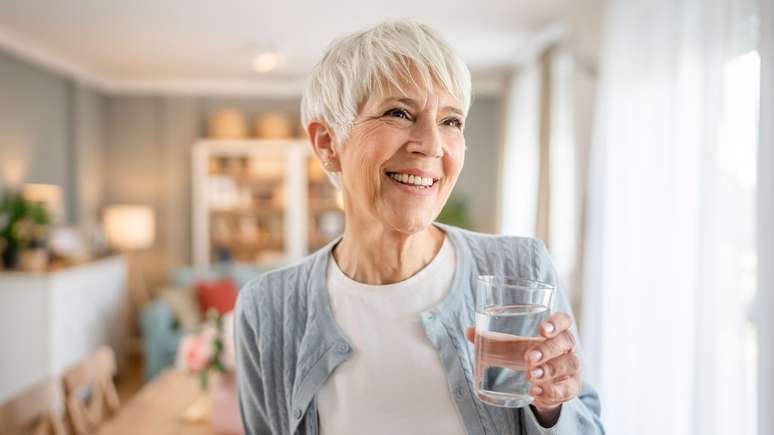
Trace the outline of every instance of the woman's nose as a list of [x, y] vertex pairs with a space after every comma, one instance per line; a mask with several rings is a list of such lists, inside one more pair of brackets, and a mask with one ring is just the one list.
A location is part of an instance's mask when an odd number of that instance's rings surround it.
[[408, 146], [408, 151], [414, 153], [419, 153], [429, 157], [443, 157], [443, 142], [441, 132], [439, 126], [434, 122], [427, 120], [422, 122], [417, 122], [414, 127], [415, 131], [411, 141]]

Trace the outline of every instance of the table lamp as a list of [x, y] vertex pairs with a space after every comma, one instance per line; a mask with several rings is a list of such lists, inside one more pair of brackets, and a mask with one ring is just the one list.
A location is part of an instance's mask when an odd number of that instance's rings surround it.
[[111, 205], [105, 209], [103, 217], [103, 226], [107, 243], [113, 248], [127, 256], [130, 302], [132, 315], [131, 328], [137, 329], [137, 316], [140, 308], [151, 299], [140, 267], [136, 260], [136, 255], [138, 251], [151, 248], [154, 242], [155, 234], [155, 222], [154, 211], [150, 206], [138, 205]]

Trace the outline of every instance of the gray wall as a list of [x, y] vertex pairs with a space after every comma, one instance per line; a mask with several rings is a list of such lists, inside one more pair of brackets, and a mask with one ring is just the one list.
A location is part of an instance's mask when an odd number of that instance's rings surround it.
[[[283, 111], [297, 117], [299, 99], [278, 100], [230, 98], [142, 97], [113, 96], [107, 99], [105, 165], [105, 203], [140, 203], [154, 206], [157, 216], [157, 232], [156, 245], [153, 250], [142, 255], [148, 280], [156, 284], [165, 282], [167, 271], [176, 266], [191, 263], [191, 182], [190, 178], [191, 146], [197, 138], [205, 135], [207, 116], [220, 108], [237, 108], [245, 114], [247, 119], [253, 119], [256, 114], [267, 111]], [[474, 229], [487, 232], [495, 231], [496, 173], [500, 133], [500, 98], [482, 97], [474, 100], [466, 127], [467, 152], [465, 165], [453, 195], [465, 197], [469, 204]]]
[[169, 271], [178, 266], [190, 264], [192, 260], [191, 223], [191, 151], [193, 143], [199, 138], [206, 136], [206, 118], [212, 113], [223, 108], [237, 108], [251, 120], [259, 113], [269, 111], [284, 111], [297, 117], [299, 99], [276, 100], [272, 99], [185, 97], [152, 96], [148, 97], [112, 96], [107, 99], [105, 131], [104, 204], [131, 203], [152, 205], [156, 213], [157, 228], [154, 248], [139, 255], [147, 279], [152, 288], [168, 282]]
[[[167, 282], [168, 269], [191, 262], [191, 147], [197, 138], [205, 136], [207, 115], [221, 108], [238, 108], [252, 120], [256, 114], [267, 111], [284, 111], [298, 118], [299, 99], [278, 99], [134, 96], [105, 96], [13, 57], [0, 53], [0, 179], [3, 184], [10, 182], [31, 182], [55, 184], [63, 188], [69, 223], [92, 229], [99, 223], [99, 214], [104, 206], [119, 203], [139, 203], [153, 206], [157, 216], [156, 247], [140, 256], [149, 284], [156, 285]], [[467, 152], [466, 162], [454, 193], [468, 200], [474, 229], [487, 232], [495, 231], [494, 221], [496, 173], [500, 133], [500, 98], [480, 97], [474, 100], [466, 127]]]
[[472, 104], [466, 122], [465, 133], [467, 149], [463, 168], [454, 191], [452, 195], [464, 198], [468, 205], [473, 229], [482, 232], [492, 233], [496, 231], [496, 205], [498, 165], [502, 132], [501, 99], [494, 97], [477, 97]]
[[190, 233], [191, 212], [190, 207], [191, 186], [190, 182], [191, 146], [199, 135], [201, 115], [198, 100], [189, 98], [141, 97], [110, 97], [107, 102], [106, 121], [106, 145], [103, 151], [105, 158], [105, 184], [104, 201], [105, 205], [124, 203], [152, 205], [156, 214], [156, 241], [153, 250], [142, 253], [140, 257], [147, 280], [153, 287], [167, 282], [168, 271], [174, 267], [190, 263], [191, 252]]
[[[67, 81], [6, 55], [0, 53], [0, 175], [4, 185], [10, 184], [15, 185], [24, 182], [46, 183], [59, 185], [66, 191], [70, 189], [72, 169], [68, 160], [71, 154], [70, 95], [70, 86]], [[66, 204], [69, 211], [72, 204]]]
[[[104, 101], [99, 95], [68, 80], [8, 55], [0, 52], [0, 187], [16, 187], [23, 182], [54, 184], [63, 188], [63, 198], [67, 212], [66, 223], [76, 224], [81, 216], [95, 212], [100, 194], [100, 182], [89, 185], [79, 174], [95, 175], [100, 165], [99, 150], [102, 145], [101, 129], [103, 124], [100, 115]], [[88, 205], [81, 201], [80, 191], [87, 186]]]
[[103, 168], [104, 164], [105, 130], [105, 117], [106, 103], [105, 98], [91, 90], [75, 85], [73, 89], [72, 107], [73, 143], [70, 161], [73, 172], [70, 177], [72, 181], [69, 192], [70, 202], [76, 205], [75, 209], [76, 213], [71, 215], [74, 223], [78, 223], [83, 229], [92, 230], [99, 225], [99, 218], [102, 206], [104, 183]]

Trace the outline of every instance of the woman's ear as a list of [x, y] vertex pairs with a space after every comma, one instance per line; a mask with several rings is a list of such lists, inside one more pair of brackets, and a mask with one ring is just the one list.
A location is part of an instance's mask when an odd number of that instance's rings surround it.
[[332, 172], [341, 172], [341, 167], [339, 157], [334, 147], [335, 139], [330, 128], [323, 123], [318, 121], [311, 121], [307, 127], [307, 133], [316, 155], [320, 160], [325, 170]]

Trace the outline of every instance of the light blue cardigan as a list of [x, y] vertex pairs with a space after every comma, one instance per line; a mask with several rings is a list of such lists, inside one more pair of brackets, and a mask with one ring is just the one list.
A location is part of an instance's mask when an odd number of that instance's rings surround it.
[[[338, 239], [294, 265], [266, 273], [247, 284], [240, 292], [236, 316], [237, 371], [239, 400], [246, 435], [319, 434], [316, 395], [335, 368], [359, 350], [352, 347], [333, 318], [326, 286], [326, 273], [331, 251]], [[449, 389], [468, 433], [472, 435], [533, 434], [603, 434], [598, 395], [586, 382], [578, 397], [563, 404], [557, 425], [547, 429], [540, 426], [529, 407], [517, 409], [498, 408], [484, 404], [475, 397], [473, 375], [473, 346], [465, 339], [465, 328], [474, 324], [475, 307], [474, 294], [476, 276], [480, 274], [502, 274], [544, 281], [555, 285], [560, 290], [554, 299], [554, 310], [572, 313], [566, 295], [543, 243], [536, 239], [481, 234], [441, 224], [434, 224], [446, 232], [456, 251], [456, 271], [450, 291], [438, 305], [422, 313], [422, 323], [445, 368]]]

